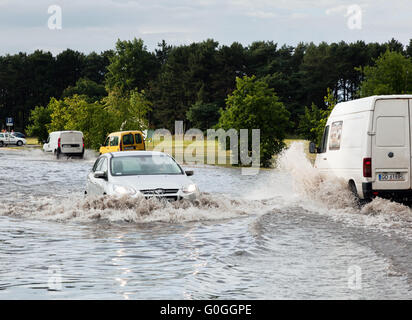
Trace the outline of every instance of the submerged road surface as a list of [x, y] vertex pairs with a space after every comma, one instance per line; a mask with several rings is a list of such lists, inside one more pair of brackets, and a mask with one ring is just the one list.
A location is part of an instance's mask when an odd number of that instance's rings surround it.
[[360, 210], [340, 181], [321, 180], [304, 155], [301, 145], [295, 145], [279, 159], [279, 170], [261, 170], [257, 176], [242, 176], [239, 169], [207, 166], [193, 166], [194, 178], [203, 194], [197, 203], [182, 202], [166, 203], [157, 201], [123, 200], [84, 197], [85, 179], [96, 158], [88, 154], [85, 160], [56, 160], [38, 150], [0, 150], [0, 299], [297, 299], [412, 299], [412, 216], [410, 208], [378, 198]]

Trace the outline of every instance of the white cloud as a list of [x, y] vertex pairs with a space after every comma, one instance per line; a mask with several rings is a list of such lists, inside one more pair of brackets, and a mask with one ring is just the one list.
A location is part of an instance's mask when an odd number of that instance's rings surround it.
[[[22, 0], [0, 0], [0, 54], [44, 48], [56, 52], [62, 48], [71, 48], [87, 52], [94, 50], [100, 51], [113, 48], [117, 39], [143, 38], [149, 49], [154, 49], [162, 39], [174, 44], [201, 41], [207, 38], [214, 38], [222, 44], [230, 44], [236, 40], [246, 45], [258, 40], [272, 40], [280, 43], [295, 44], [301, 41], [355, 41], [361, 39], [367, 41], [387, 41], [393, 37], [405, 43], [409, 42], [412, 20], [410, 16], [411, 0], [222, 0], [41, 0], [32, 1]], [[350, 32], [347, 27], [345, 15], [350, 4], [359, 4], [363, 11], [363, 31]], [[52, 3], [62, 6], [63, 20], [63, 31], [51, 31], [47, 29], [47, 9]]]
[[327, 14], [325, 15], [332, 15], [336, 14], [345, 13], [347, 11], [347, 7], [349, 6], [341, 5], [336, 7], [326, 9], [325, 13]]

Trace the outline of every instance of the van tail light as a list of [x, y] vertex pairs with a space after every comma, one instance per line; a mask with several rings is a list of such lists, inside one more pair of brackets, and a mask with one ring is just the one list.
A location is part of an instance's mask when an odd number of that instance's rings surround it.
[[82, 137], [83, 151], [85, 146], [84, 141], [84, 137]]
[[120, 142], [119, 148], [120, 146], [120, 151], [122, 151], [122, 142]]
[[61, 146], [61, 138], [58, 138], [58, 148], [62, 147]]
[[371, 178], [372, 176], [372, 159], [370, 158], [364, 158], [363, 161], [363, 177]]

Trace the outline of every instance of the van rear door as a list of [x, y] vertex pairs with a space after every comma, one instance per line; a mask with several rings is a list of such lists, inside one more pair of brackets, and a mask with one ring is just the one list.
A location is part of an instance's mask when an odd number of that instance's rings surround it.
[[411, 188], [411, 157], [410, 114], [409, 99], [383, 99], [376, 101], [373, 120], [372, 145], [372, 189], [377, 190], [402, 190]]
[[82, 153], [83, 149], [83, 135], [79, 132], [62, 132], [60, 137], [61, 141], [61, 152], [64, 153]]

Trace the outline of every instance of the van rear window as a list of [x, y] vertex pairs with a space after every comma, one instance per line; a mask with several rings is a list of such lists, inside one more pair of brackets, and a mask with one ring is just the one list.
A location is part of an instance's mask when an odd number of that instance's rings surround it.
[[123, 144], [125, 145], [129, 145], [134, 144], [133, 135], [134, 134], [125, 134], [123, 137]]
[[142, 136], [139, 134], [135, 134], [136, 145], [137, 144], [141, 144], [142, 142]]

